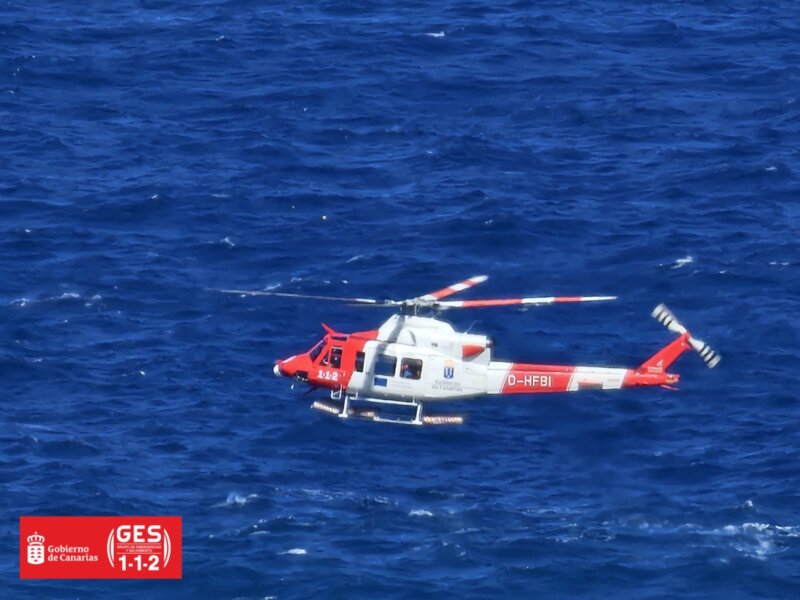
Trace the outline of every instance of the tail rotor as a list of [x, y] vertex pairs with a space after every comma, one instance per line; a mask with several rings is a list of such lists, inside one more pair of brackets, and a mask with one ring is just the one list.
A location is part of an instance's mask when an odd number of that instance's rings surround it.
[[652, 312], [652, 316], [669, 330], [680, 335], [688, 335], [687, 340], [692, 349], [696, 351], [704, 361], [708, 368], [715, 368], [721, 359], [721, 356], [703, 341], [698, 338], [693, 337], [688, 331], [685, 326], [680, 323], [672, 312], [662, 303], [657, 306]]

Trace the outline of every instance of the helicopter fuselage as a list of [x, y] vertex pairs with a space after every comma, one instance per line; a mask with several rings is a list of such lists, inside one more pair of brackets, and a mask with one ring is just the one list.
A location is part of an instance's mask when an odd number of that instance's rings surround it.
[[[549, 365], [496, 361], [492, 359], [493, 340], [485, 335], [458, 332], [447, 322], [434, 318], [398, 314], [391, 317], [377, 330], [349, 334], [337, 333], [326, 326], [327, 335], [308, 352], [275, 363], [274, 374], [296, 378], [309, 384], [354, 396], [409, 402], [449, 401], [475, 398], [495, 394], [526, 394], [575, 391], [586, 389], [619, 389], [623, 387], [672, 384], [678, 382], [679, 375], [666, 372], [667, 363], [663, 360], [659, 366], [644, 363], [639, 369]], [[689, 346], [680, 336], [662, 351], [670, 363]]]

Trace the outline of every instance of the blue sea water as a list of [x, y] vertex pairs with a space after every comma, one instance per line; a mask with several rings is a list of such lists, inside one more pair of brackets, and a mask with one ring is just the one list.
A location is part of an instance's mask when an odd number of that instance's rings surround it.
[[[565, 2], [561, 1], [293, 2], [122, 0], [111, 2], [4, 2], [0, 9], [0, 358], [3, 597], [128, 598], [730, 597], [800, 597], [800, 326], [800, 179], [800, 6], [795, 2]], [[482, 272], [491, 279], [464, 297], [618, 293], [618, 303], [519, 310], [499, 308], [446, 314], [455, 325], [495, 336], [499, 359], [635, 366], [671, 338], [648, 314], [661, 301], [724, 355], [719, 368], [709, 372], [695, 355], [680, 359], [680, 392], [659, 389], [491, 399], [459, 405], [469, 421], [458, 429], [394, 427], [340, 421], [308, 410], [312, 398], [271, 375], [272, 361], [305, 349], [322, 335], [321, 320], [344, 332], [374, 328], [389, 314], [330, 303], [222, 295], [215, 288], [271, 289], [298, 293], [406, 298]], [[176, 514], [184, 518], [184, 579], [171, 582], [19, 581], [17, 545], [19, 515]]]

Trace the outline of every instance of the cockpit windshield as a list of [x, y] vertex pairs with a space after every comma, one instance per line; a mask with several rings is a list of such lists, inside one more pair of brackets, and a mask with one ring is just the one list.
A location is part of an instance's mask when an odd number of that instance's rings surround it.
[[309, 355], [312, 361], [312, 362], [316, 360], [323, 348], [325, 344], [325, 340], [324, 339], [320, 341], [310, 350]]

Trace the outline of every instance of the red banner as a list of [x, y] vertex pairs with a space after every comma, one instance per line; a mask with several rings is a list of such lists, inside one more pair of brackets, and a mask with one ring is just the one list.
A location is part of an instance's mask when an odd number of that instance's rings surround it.
[[20, 518], [20, 577], [35, 579], [180, 579], [182, 575], [182, 522], [179, 516], [156, 517], [148, 516], [113, 517], [99, 516], [86, 517], [24, 516]]

